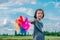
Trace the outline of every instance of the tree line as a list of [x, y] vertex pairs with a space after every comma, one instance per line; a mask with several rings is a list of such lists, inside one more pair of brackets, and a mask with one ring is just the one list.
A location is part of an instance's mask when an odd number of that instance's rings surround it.
[[[60, 32], [52, 32], [44, 31], [44, 35], [49, 36], [60, 36]], [[32, 36], [32, 35], [28, 33], [29, 34], [19, 34], [21, 33], [17, 34], [16, 30], [14, 36]], [[3, 34], [1, 35], [0, 36], [10, 36], [7, 34]]]

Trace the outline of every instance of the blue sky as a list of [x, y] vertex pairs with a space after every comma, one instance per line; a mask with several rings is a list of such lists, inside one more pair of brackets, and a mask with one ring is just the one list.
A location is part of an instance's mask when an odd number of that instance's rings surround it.
[[[40, 8], [44, 10], [45, 18], [44, 16], [44, 20], [43, 18], [42, 21], [44, 24], [43, 30], [51, 32], [52, 31], [58, 31], [56, 32], [60, 31], [60, 0], [0, 0], [0, 34], [4, 34], [2, 33], [8, 34], [6, 33], [10, 34], [14, 34], [15, 29], [14, 28], [14, 23], [16, 19], [17, 18], [21, 15], [25, 17], [28, 17], [30, 19], [28, 20], [33, 19], [34, 14], [36, 9], [39, 9]], [[33, 33], [32, 29], [33, 31], [33, 26], [32, 24], [28, 32], [31, 34], [32, 33]]]

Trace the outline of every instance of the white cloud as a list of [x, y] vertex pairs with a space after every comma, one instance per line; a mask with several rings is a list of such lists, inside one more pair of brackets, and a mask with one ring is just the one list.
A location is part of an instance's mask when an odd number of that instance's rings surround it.
[[32, 1], [31, 4], [36, 4], [36, 2], [34, 1]]
[[7, 22], [7, 19], [4, 19], [3, 25], [4, 23], [4, 26]]
[[8, 31], [13, 31], [14, 29], [7, 28]]
[[[14, 22], [13, 24], [14, 20], [12, 20], [12, 19], [7, 17], [6, 19], [6, 17], [0, 20], [1, 22], [0, 23], [1, 23], [0, 26], [0, 33], [3, 34], [10, 34], [8, 35], [13, 34], [14, 36], [14, 24], [13, 26]], [[2, 20], [3, 21], [1, 21], [1, 20]]]
[[60, 18], [59, 20], [60, 16], [59, 18], [57, 17], [47, 17], [47, 19], [56, 21], [60, 21]]
[[11, 24], [12, 22], [14, 25], [15, 20], [11, 20]]
[[53, 4], [55, 8], [60, 8], [60, 2], [55, 2], [51, 1], [53, 2], [48, 2], [43, 4], [44, 7], [50, 5], [48, 4]]
[[45, 3], [43, 3], [44, 8], [45, 7], [49, 5], [51, 3], [49, 2]]
[[14, 36], [14, 29], [5, 28], [1, 28], [0, 30], [0, 34], [5, 34], [12, 35], [13, 34]]
[[9, 6], [18, 5], [22, 5], [27, 3], [30, 4], [36, 4], [36, 1], [34, 0], [9, 0], [9, 1], [5, 3], [1, 3], [0, 6]]
[[34, 13], [33, 9], [29, 8], [28, 8], [23, 7], [19, 8], [11, 10], [13, 12], [21, 12], [25, 13], [30, 16], [33, 16], [34, 14]]
[[7, 7], [0, 7], [0, 11], [1, 10], [9, 9]]
[[14, 24], [14, 20], [12, 19], [8, 16], [8, 17], [1, 18], [0, 22], [0, 26], [7, 25], [9, 23], [10, 23]]
[[0, 28], [1, 26], [2, 24], [3, 26], [3, 21], [4, 20], [0, 19]]
[[53, 21], [53, 20], [56, 21], [60, 21], [60, 17], [54, 15], [54, 13], [47, 13], [45, 17], [46, 18]]
[[15, 1], [16, 0], [11, 0], [8, 2], [0, 4], [0, 6], [9, 6], [14, 5]]
[[50, 32], [55, 31], [53, 32], [58, 31], [59, 31], [60, 27], [59, 28], [60, 24], [59, 22], [48, 21], [50, 22], [45, 22], [44, 25], [44, 31], [49, 31]]
[[34, 10], [31, 8], [27, 8], [23, 7], [11, 9], [7, 7], [0, 7], [2, 11], [0, 11], [0, 13], [2, 13], [6, 15], [14, 13], [13, 14], [17, 13], [15, 12], [20, 12], [25, 13], [30, 16], [33, 16], [34, 14]]
[[26, 13], [31, 16], [35, 15], [34, 14], [34, 11], [31, 9], [29, 9]]
[[60, 2], [56, 2], [55, 4], [55, 8], [60, 8]]
[[60, 25], [60, 17], [55, 15], [53, 14], [55, 13], [49, 12], [50, 13], [47, 12], [45, 16], [45, 20], [46, 19], [44, 23], [44, 30], [47, 31], [51, 31], [49, 32], [55, 31], [53, 32], [58, 31], [59, 31], [60, 26], [59, 28]]
[[29, 16], [33, 16], [34, 12], [33, 9], [29, 8], [24, 8], [24, 7], [12, 9], [11, 10], [8, 6], [18, 5], [22, 5], [26, 3], [30, 4], [33, 3], [31, 4], [36, 4], [36, 1], [34, 0], [24, 0], [26, 1], [22, 0], [9, 0], [9, 1], [5, 3], [1, 3], [0, 6], [0, 10], [3, 10], [1, 11], [0, 12], [0, 13], [5, 14], [9, 14], [18, 12], [22, 12], [28, 14]]

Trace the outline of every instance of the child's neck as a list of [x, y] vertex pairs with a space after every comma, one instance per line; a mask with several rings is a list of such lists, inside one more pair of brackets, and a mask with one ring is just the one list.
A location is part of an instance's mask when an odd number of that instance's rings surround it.
[[41, 21], [41, 19], [36, 19], [39, 21]]

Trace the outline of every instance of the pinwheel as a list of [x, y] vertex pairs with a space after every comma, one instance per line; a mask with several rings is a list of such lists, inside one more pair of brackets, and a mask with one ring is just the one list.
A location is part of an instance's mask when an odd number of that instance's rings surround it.
[[23, 16], [19, 16], [17, 20], [16, 18], [15, 25], [15, 29], [17, 32], [20, 28], [20, 26], [23, 30], [24, 28], [24, 31], [28, 31], [28, 30], [30, 26], [30, 22], [29, 24], [28, 18], [24, 18]]

